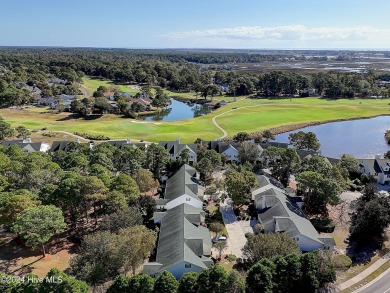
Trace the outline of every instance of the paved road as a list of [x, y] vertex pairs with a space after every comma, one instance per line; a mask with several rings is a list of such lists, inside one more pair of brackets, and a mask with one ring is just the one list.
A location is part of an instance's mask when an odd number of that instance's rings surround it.
[[390, 292], [390, 270], [388, 270], [380, 276], [377, 280], [373, 282], [368, 284], [368, 286], [365, 286], [355, 291], [355, 293], [359, 292], [360, 293], [386, 293]]

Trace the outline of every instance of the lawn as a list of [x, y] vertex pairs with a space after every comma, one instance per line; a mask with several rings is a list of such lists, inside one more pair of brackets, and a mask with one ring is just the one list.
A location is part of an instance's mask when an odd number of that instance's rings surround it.
[[82, 79], [83, 83], [82, 87], [83, 87], [92, 95], [95, 90], [100, 86], [108, 86], [106, 87], [116, 86], [118, 87], [120, 91], [127, 92], [133, 95], [140, 91], [136, 89], [138, 87], [135, 85], [128, 85], [130, 86], [124, 85], [118, 85], [113, 82], [109, 80], [87, 77], [83, 77]]
[[[388, 100], [344, 100], [331, 101], [315, 98], [297, 98], [295, 99], [260, 99], [256, 100], [248, 99], [239, 100], [222, 107], [208, 115], [200, 117], [178, 121], [166, 122], [148, 122], [122, 118], [116, 115], [95, 116], [87, 120], [83, 119], [69, 119], [69, 113], [54, 114], [44, 113], [44, 109], [37, 108], [15, 109], [0, 109], [0, 115], [14, 126], [23, 125], [30, 129], [40, 129], [45, 127], [50, 131], [61, 130], [71, 132], [84, 132], [92, 134], [102, 134], [114, 139], [124, 138], [141, 139], [156, 142], [164, 140], [173, 140], [179, 136], [183, 142], [192, 142], [198, 137], [205, 139], [215, 139], [223, 134], [212, 123], [212, 118], [222, 113], [216, 120], [231, 136], [240, 131], [251, 132], [259, 131], [274, 127], [311, 122], [321, 122], [339, 119], [348, 119], [390, 114]], [[230, 113], [223, 114], [231, 109]]]

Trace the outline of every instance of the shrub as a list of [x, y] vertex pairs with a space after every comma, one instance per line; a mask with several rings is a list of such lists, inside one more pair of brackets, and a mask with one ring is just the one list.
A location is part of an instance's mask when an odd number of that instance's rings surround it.
[[82, 137], [87, 139], [96, 140], [110, 140], [110, 137], [105, 136], [100, 134], [90, 134], [86, 133], [74, 132], [74, 134]]
[[237, 258], [235, 255], [231, 254], [230, 254], [226, 256], [226, 259], [230, 262], [232, 262], [236, 260]]
[[328, 219], [319, 219], [315, 218], [317, 219], [311, 219], [310, 221], [316, 229], [317, 231], [327, 233], [331, 233], [333, 232], [335, 228], [335, 224], [332, 220]]
[[42, 133], [42, 136], [53, 137], [57, 136], [57, 134], [51, 131], [50, 132], [46, 132]]
[[352, 261], [351, 258], [346, 255], [341, 254], [333, 257], [333, 258], [334, 267], [337, 269], [347, 269], [352, 265]]

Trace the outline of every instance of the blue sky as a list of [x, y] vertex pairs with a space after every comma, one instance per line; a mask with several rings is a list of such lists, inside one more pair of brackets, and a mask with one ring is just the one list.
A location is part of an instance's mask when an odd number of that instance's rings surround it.
[[226, 0], [113, 0], [109, 1], [95, 0], [0, 0], [0, 46], [27, 46], [111, 47], [130, 48], [308, 48], [355, 48], [390, 49], [390, 0]]

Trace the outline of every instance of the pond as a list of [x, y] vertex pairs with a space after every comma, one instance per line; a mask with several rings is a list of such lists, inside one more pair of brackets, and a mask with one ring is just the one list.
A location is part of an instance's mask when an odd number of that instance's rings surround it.
[[315, 133], [321, 144], [321, 149], [322, 155], [329, 157], [338, 158], [343, 154], [350, 154], [358, 158], [373, 158], [378, 154], [382, 155], [390, 149], [390, 145], [385, 140], [384, 135], [387, 129], [390, 129], [390, 116], [382, 116], [368, 119], [361, 119], [328, 123], [320, 125], [307, 127], [278, 135], [276, 137], [276, 142], [288, 142], [288, 134], [297, 132], [301, 130], [307, 132], [311, 131]]
[[171, 121], [182, 120], [202, 116], [211, 113], [213, 109], [213, 106], [209, 105], [193, 104], [186, 102], [176, 100], [171, 97], [171, 105], [166, 107], [160, 112], [153, 114], [138, 117], [141, 119], [148, 121]]

